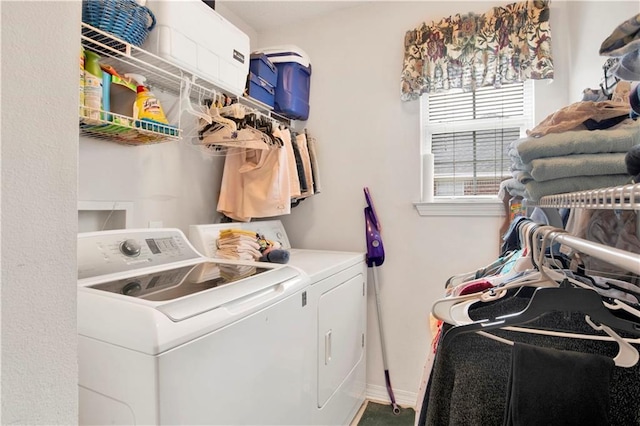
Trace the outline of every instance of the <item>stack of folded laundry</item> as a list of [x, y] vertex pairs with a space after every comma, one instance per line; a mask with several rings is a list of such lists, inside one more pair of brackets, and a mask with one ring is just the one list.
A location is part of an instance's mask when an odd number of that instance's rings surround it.
[[538, 201], [542, 196], [556, 194], [610, 187], [629, 183], [631, 177], [628, 173], [625, 163], [625, 155], [635, 145], [640, 144], [640, 122], [627, 118], [619, 124], [607, 129], [591, 130], [577, 129], [555, 133], [548, 133], [538, 137], [530, 136], [516, 140], [510, 144], [509, 153], [513, 178], [503, 182], [503, 186], [512, 195], [520, 196], [530, 201]]
[[254, 261], [258, 259], [262, 256], [260, 249], [261, 249], [256, 232], [248, 231], [240, 229], [227, 229], [220, 231], [220, 235], [217, 244], [217, 256], [222, 258]]
[[276, 263], [287, 263], [289, 259], [289, 252], [282, 249], [279, 242], [269, 240], [256, 232], [239, 229], [226, 229], [220, 231], [219, 238], [217, 241], [217, 256], [221, 258], [230, 259], [254, 261], [264, 261]]
[[527, 133], [527, 137], [513, 141], [509, 147], [509, 155], [512, 161], [511, 170], [513, 177], [501, 183], [500, 196], [506, 191], [513, 196], [519, 196], [536, 203], [542, 196], [618, 186], [638, 180], [637, 169], [633, 164], [629, 168], [625, 161], [633, 163], [640, 141], [640, 84], [640, 13], [618, 25], [601, 44], [599, 54], [610, 58], [605, 65], [611, 72], [614, 81], [605, 85], [615, 87], [611, 97], [603, 99], [591, 90], [586, 90], [583, 101], [572, 104], [550, 115]]

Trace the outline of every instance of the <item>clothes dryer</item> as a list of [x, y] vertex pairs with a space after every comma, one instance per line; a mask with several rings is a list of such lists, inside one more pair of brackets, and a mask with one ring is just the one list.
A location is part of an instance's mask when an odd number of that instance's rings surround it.
[[252, 262], [212, 260], [201, 255], [194, 249], [179, 229], [142, 229], [78, 234], [79, 423], [84, 424], [164, 424], [216, 424], [235, 425], [280, 424], [300, 425], [308, 422], [307, 404], [311, 401], [308, 350], [299, 343], [307, 337], [312, 324], [312, 313], [306, 301], [310, 279], [298, 269], [285, 265], [269, 265]]
[[292, 248], [282, 222], [278, 220], [242, 223], [226, 223], [189, 226], [189, 240], [202, 253], [216, 259], [217, 241], [221, 230], [234, 228], [254, 231], [269, 240], [279, 242], [283, 248], [290, 252], [289, 265], [300, 269], [311, 278], [307, 302], [313, 313], [313, 321], [304, 344], [312, 348], [313, 356], [308, 367], [312, 374], [312, 401], [309, 407], [309, 420], [303, 424], [332, 425], [347, 425], [354, 418], [365, 399], [366, 383], [366, 311], [367, 301], [365, 253]]

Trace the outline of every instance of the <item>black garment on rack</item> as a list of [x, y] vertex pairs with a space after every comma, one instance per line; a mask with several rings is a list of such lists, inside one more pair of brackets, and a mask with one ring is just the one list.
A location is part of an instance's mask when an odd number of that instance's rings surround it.
[[[512, 346], [474, 333], [458, 335], [445, 349], [439, 344], [417, 425], [440, 426], [444, 425], [475, 426], [502, 426], [506, 407]], [[608, 415], [610, 425], [640, 425], [640, 376], [640, 365], [629, 368], [613, 368], [609, 390], [610, 405]], [[612, 358], [618, 353], [618, 346], [616, 342], [569, 338], [496, 330], [491, 333], [509, 340], [542, 347], [594, 354]], [[478, 307], [470, 309], [469, 314], [472, 320], [484, 319], [523, 311], [529, 302], [525, 292], [521, 291], [515, 296], [507, 296], [492, 303], [477, 303]], [[547, 314], [528, 325], [534, 328], [570, 331], [576, 333], [594, 333], [593, 329], [585, 322], [583, 314], [577, 313], [568, 314], [555, 312]], [[452, 327], [445, 324], [445, 329]]]
[[300, 183], [300, 188], [302, 193], [307, 192], [309, 189], [307, 183], [306, 176], [302, 159], [301, 154], [297, 145], [296, 140], [296, 133], [290, 130], [289, 130], [291, 134], [291, 138], [294, 154], [298, 176], [298, 179]]
[[615, 364], [611, 358], [598, 355], [540, 347], [515, 342], [512, 350], [505, 415], [504, 426], [555, 425], [571, 426], [598, 425], [608, 425], [610, 377]]

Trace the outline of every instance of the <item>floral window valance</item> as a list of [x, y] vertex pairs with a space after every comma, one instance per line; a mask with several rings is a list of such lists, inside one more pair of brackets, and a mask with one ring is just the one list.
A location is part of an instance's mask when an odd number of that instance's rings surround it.
[[553, 66], [551, 54], [551, 37], [549, 23], [549, 1], [538, 0], [515, 3], [493, 8], [490, 12], [480, 15], [471, 13], [464, 15], [458, 14], [429, 25], [424, 24], [405, 34], [405, 51], [401, 87], [402, 100], [415, 100], [423, 93], [434, 93], [455, 89], [472, 92], [476, 87], [489, 86], [499, 87], [504, 83], [519, 82], [528, 79], [542, 79], [553, 78]]

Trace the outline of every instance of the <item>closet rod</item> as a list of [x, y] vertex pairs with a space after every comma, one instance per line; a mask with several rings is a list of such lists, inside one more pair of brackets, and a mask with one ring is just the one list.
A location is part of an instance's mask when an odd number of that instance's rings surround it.
[[567, 246], [585, 254], [595, 257], [608, 263], [622, 268], [635, 274], [640, 274], [640, 254], [633, 253], [586, 240], [570, 235], [563, 231], [550, 231], [546, 236], [551, 242], [557, 242]]

